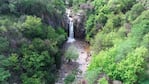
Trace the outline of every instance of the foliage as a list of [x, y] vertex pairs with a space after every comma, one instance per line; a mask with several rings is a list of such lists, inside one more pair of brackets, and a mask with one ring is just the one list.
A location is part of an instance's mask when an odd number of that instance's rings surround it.
[[85, 26], [86, 30], [86, 35], [87, 33], [86, 37], [86, 40], [89, 41], [91, 36], [92, 36], [92, 34], [91, 30], [93, 29], [94, 25], [94, 15], [90, 15], [88, 18], [88, 20], [86, 22], [86, 28]]
[[126, 14], [128, 18], [129, 21], [132, 21], [136, 19], [145, 9], [144, 9], [143, 5], [142, 5], [139, 3], [138, 3], [134, 5], [133, 6], [131, 9], [132, 10], [126, 13], [128, 14]]
[[98, 78], [98, 77], [100, 73], [101, 68], [97, 69], [88, 70], [86, 73], [85, 76], [86, 80], [87, 78], [87, 83], [90, 84], [94, 84]]
[[102, 77], [104, 78], [102, 78], [99, 80], [99, 84], [108, 84], [108, 80], [107, 82], [106, 78]]
[[[22, 82], [24, 84], [54, 84], [55, 78], [56, 69], [60, 68], [61, 62], [61, 55], [60, 48], [66, 39], [66, 34], [64, 30], [61, 26], [61, 22], [65, 11], [65, 5], [64, 0], [0, 0], [0, 64], [0, 83], [4, 84], [7, 83], [18, 83]], [[149, 37], [149, 23], [148, 19], [149, 15], [149, 11], [147, 9], [147, 0], [88, 0], [69, 0], [70, 4], [68, 5], [71, 6], [72, 5], [74, 9], [78, 9], [81, 4], [86, 3], [93, 6], [93, 10], [87, 13], [87, 18], [85, 26], [86, 28], [86, 40], [90, 42], [93, 50], [94, 55], [88, 68], [87, 75], [86, 77], [89, 84], [94, 84], [98, 79], [98, 75], [103, 72], [108, 75], [111, 79], [115, 80], [119, 80], [126, 84], [143, 84], [148, 83], [148, 73], [147, 75], [148, 67], [147, 68], [148, 63]], [[77, 50], [73, 47], [69, 47], [65, 54], [66, 58], [69, 60], [76, 60], [78, 56]], [[70, 84], [75, 78], [73, 73], [67, 77], [64, 81]], [[105, 82], [104, 78], [99, 82]], [[124, 24], [130, 24], [128, 25]]]
[[66, 39], [66, 34], [64, 30], [61, 26], [62, 17], [65, 11], [65, 7], [64, 2], [63, 0], [43, 0], [45, 1], [37, 0], [0, 0], [0, 44], [1, 42], [0, 49], [0, 53], [3, 55], [0, 55], [0, 68], [2, 68], [1, 74], [3, 75], [2, 78], [1, 82], [5, 84], [5, 82], [10, 83], [16, 83], [31, 84], [29, 83], [36, 84], [54, 84], [56, 78], [55, 73], [56, 75], [56, 69], [59, 69], [61, 64], [61, 56], [60, 52], [61, 53], [59, 49]]
[[22, 31], [26, 37], [30, 38], [41, 37], [42, 37], [43, 34], [42, 33], [43, 30], [42, 27], [41, 19], [34, 16], [35, 17], [29, 16], [27, 16], [25, 21], [22, 25], [23, 28]]
[[67, 34], [66, 33], [63, 28], [58, 28], [56, 31], [56, 33], [60, 36], [57, 37], [58, 45], [64, 44], [63, 43], [66, 39]]
[[8, 78], [9, 76], [10, 78], [10, 74], [11, 75], [9, 71], [4, 69], [5, 68], [0, 68], [0, 83], [7, 80]]
[[68, 75], [64, 80], [65, 84], [69, 84], [73, 83], [73, 82], [75, 79], [75, 74], [73, 73], [72, 73], [68, 74]]
[[74, 8], [72, 9], [75, 11], [77, 11], [80, 5], [86, 2], [86, 0], [70, 0], [68, 1], [67, 1], [69, 6]]
[[144, 59], [147, 53], [147, 49], [146, 49], [142, 47], [138, 48], [133, 52], [129, 54], [128, 54], [126, 59], [121, 61], [121, 63], [119, 63], [117, 67], [118, 67], [118, 71], [123, 72], [125, 73], [122, 73], [118, 74], [122, 77], [121, 78], [125, 84], [135, 83], [136, 81], [137, 80], [138, 80], [136, 73], [140, 73], [144, 71], [142, 67], [143, 65], [144, 67], [145, 62], [144, 64]]
[[[147, 70], [148, 72], [147, 64], [148, 66], [148, 49], [149, 51], [148, 44], [148, 31], [149, 33], [148, 26], [149, 23], [148, 18], [148, 10], [145, 9], [144, 5], [142, 5], [141, 1], [131, 0], [93, 0], [92, 3], [94, 6], [94, 11], [92, 14], [88, 13], [88, 18], [86, 22], [86, 28], [87, 32], [86, 39], [91, 43], [91, 47], [93, 51], [93, 56], [87, 72], [91, 72], [97, 69], [99, 69], [99, 73], [100, 72], [106, 73], [112, 80], [119, 80], [123, 82], [125, 84], [133, 84], [137, 83], [138, 84], [142, 84], [147, 82], [146, 80], [148, 77]], [[97, 75], [91, 75], [91, 78], [96, 78], [96, 76]], [[102, 18], [101, 15], [107, 19], [99, 19]], [[129, 24], [129, 27], [128, 25], [124, 24]], [[90, 83], [93, 84], [94, 82]], [[98, 26], [101, 25], [103, 26]]]
[[49, 55], [47, 51], [44, 52], [40, 53], [42, 54], [35, 53], [37, 52], [32, 52], [29, 54], [24, 53], [24, 57], [22, 61], [24, 69], [27, 69], [25, 70], [29, 71], [29, 73], [31, 73], [41, 69], [42, 67], [46, 66], [50, 66], [53, 62], [53, 60]]
[[143, 41], [141, 43], [142, 45], [148, 49], [149, 49], [149, 33], [148, 33], [143, 37]]
[[27, 77], [27, 75], [25, 74], [22, 75], [23, 84], [44, 84], [40, 81], [42, 80], [38, 77], [37, 78], [35, 74], [33, 77]]
[[11, 54], [9, 58], [8, 57], [9, 65], [8, 64], [9, 68], [11, 68], [15, 70], [19, 70], [20, 67], [19, 62], [18, 55], [16, 54]]
[[55, 1], [51, 0], [50, 1], [48, 0], [43, 0], [45, 1], [37, 0], [24, 0], [26, 1], [22, 0], [4, 0], [6, 1], [1, 0], [1, 4], [2, 4], [0, 7], [1, 14], [2, 13], [9, 13], [20, 14], [18, 15], [23, 14], [30, 14], [34, 15], [34, 14], [38, 16], [41, 14], [46, 13], [44, 12], [51, 14], [55, 12], [56, 13], [60, 13], [61, 15], [64, 11], [65, 5], [64, 7], [64, 2], [61, 0], [53, 0]]
[[65, 53], [66, 60], [67, 58], [69, 61], [72, 60], [76, 60], [78, 58], [79, 54], [76, 47], [74, 46], [69, 46]]
[[9, 48], [9, 43], [7, 39], [8, 38], [0, 37], [0, 53], [1, 53], [9, 50], [8, 46]]

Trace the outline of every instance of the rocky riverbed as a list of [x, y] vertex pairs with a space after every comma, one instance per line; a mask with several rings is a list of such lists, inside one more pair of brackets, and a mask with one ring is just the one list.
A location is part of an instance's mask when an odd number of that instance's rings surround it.
[[87, 69], [88, 63], [89, 65], [90, 57], [90, 53], [89, 44], [86, 43], [86, 42], [78, 40], [74, 41], [76, 42], [70, 43], [65, 43], [63, 48], [64, 52], [68, 47], [72, 45], [76, 47], [78, 51], [79, 55], [77, 60], [72, 62], [73, 63], [67, 63], [67, 60], [66, 62], [64, 55], [63, 57], [61, 69], [59, 71], [59, 75], [58, 75], [59, 77], [56, 83], [54, 84], [64, 84], [64, 80], [66, 76], [72, 72], [73, 70], [77, 69], [77, 73], [76, 77], [75, 82], [77, 81], [81, 81], [84, 77], [84, 75]]

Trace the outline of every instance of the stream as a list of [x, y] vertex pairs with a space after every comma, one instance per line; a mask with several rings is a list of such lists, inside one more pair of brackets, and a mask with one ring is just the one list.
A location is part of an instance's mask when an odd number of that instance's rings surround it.
[[72, 46], [76, 47], [77, 51], [79, 56], [78, 56], [77, 60], [70, 62], [72, 63], [68, 63], [68, 62], [65, 58], [65, 56], [62, 56], [62, 65], [60, 71], [59, 69], [58, 79], [56, 83], [54, 84], [64, 84], [64, 82], [65, 78], [75, 70], [76, 70], [76, 72], [75, 83], [72, 84], [78, 84], [79, 81], [82, 84], [82, 80], [84, 79], [84, 76], [88, 66], [90, 58], [90, 53], [89, 44], [87, 43], [83, 40], [78, 40], [74, 38], [74, 30], [73, 19], [72, 10], [70, 9], [66, 9], [67, 19], [68, 20], [67, 22], [69, 25], [69, 33], [68, 31], [69, 35], [68, 38], [66, 42], [63, 46], [62, 52], [66, 53], [64, 52], [69, 48], [67, 47]]
[[62, 61], [62, 65], [60, 70], [59, 71], [59, 77], [56, 83], [54, 84], [64, 84], [64, 81], [65, 77], [75, 69], [79, 69], [77, 71], [76, 80], [74, 81], [81, 81], [84, 77], [85, 72], [87, 69], [88, 63], [89, 65], [90, 56], [89, 52], [90, 52], [89, 48], [89, 44], [86, 43], [86, 42], [79, 40], [75, 40], [75, 42], [71, 43], [66, 42], [63, 47], [64, 52], [68, 47], [72, 45], [76, 47], [78, 51], [79, 55], [77, 60], [72, 62], [71, 64], [66, 62], [65, 57]]

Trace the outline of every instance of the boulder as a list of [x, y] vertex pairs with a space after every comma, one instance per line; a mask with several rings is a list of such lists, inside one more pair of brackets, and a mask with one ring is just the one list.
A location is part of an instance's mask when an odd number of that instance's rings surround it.
[[118, 80], [114, 80], [113, 83], [114, 84], [122, 84], [122, 82]]

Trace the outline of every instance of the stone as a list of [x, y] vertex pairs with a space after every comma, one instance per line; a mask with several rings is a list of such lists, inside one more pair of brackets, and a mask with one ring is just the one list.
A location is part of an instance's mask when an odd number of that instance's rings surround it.
[[75, 32], [73, 33], [75, 33], [75, 37], [78, 38], [79, 38], [83, 39], [85, 36], [85, 18], [86, 20], [85, 16], [85, 12], [83, 11], [79, 11], [76, 15], [75, 13], [74, 20], [74, 28]]
[[122, 82], [118, 80], [114, 80], [113, 83], [114, 84], [122, 84]]

